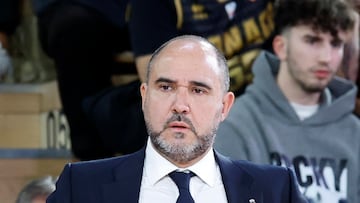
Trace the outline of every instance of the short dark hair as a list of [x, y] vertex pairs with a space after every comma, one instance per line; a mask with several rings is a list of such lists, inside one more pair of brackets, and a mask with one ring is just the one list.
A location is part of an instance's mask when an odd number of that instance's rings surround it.
[[275, 24], [277, 33], [280, 34], [287, 28], [294, 26], [301, 25], [310, 25], [315, 30], [325, 32], [329, 32], [333, 36], [337, 36], [339, 30], [345, 31], [349, 31], [354, 29], [355, 19], [355, 11], [351, 5], [345, 0], [276, 0], [275, 5]]

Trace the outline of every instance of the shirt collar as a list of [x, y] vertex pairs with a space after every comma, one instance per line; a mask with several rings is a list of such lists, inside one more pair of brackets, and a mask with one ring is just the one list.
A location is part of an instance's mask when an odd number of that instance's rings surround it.
[[220, 173], [219, 167], [216, 162], [212, 147], [209, 151], [200, 161], [193, 165], [189, 167], [184, 169], [182, 168], [180, 169], [162, 156], [155, 150], [149, 138], [148, 139], [146, 149], [146, 154], [144, 164], [144, 174], [148, 179], [150, 184], [154, 185], [163, 178], [165, 177], [171, 172], [175, 170], [189, 170], [193, 172], [203, 181], [207, 184], [212, 187], [215, 185], [216, 179]]

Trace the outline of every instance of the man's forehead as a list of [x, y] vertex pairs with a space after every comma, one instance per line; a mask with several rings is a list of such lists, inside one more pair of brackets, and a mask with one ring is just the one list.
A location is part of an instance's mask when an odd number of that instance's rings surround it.
[[181, 39], [172, 42], [163, 49], [153, 61], [149, 77], [149, 80], [154, 82], [160, 78], [167, 78], [178, 83], [187, 84], [196, 82], [207, 83], [216, 82], [213, 80], [222, 80], [223, 71], [216, 53], [216, 51], [212, 45], [205, 41], [198, 41], [191, 39]]
[[221, 78], [219, 75], [220, 73], [212, 71], [212, 68], [206, 67], [205, 69], [194, 66], [195, 67], [187, 66], [165, 66], [163, 63], [162, 66], [156, 67], [154, 69], [150, 75], [149, 80], [150, 83], [168, 82], [176, 85], [185, 86], [189, 86], [201, 84], [205, 85], [212, 88], [219, 83], [222, 83]]
[[173, 81], [177, 83], [186, 84], [195, 83], [193, 82], [208, 83], [216, 83], [221, 77], [220, 72], [216, 71], [214, 71], [212, 67], [201, 68], [194, 66], [195, 67], [185, 66], [181, 66], [175, 67], [177, 66], [170, 67], [162, 66], [164, 67], [159, 67], [154, 69], [154, 70], [150, 76], [150, 80], [156, 80], [160, 78], [166, 78]]
[[156, 60], [154, 60], [152, 69], [159, 71], [169, 71], [173, 72], [182, 71], [198, 72], [200, 73], [206, 71], [215, 72], [213, 73], [220, 74], [221, 72], [221, 68], [217, 57], [213, 50], [201, 50], [191, 49], [192, 45], [181, 46], [182, 50], [176, 50], [168, 51], [164, 50], [164, 52], [159, 55]]

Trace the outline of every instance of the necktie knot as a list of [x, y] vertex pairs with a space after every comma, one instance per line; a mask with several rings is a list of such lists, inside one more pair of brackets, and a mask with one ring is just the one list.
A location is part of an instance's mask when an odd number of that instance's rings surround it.
[[174, 181], [177, 186], [179, 190], [179, 196], [177, 200], [177, 203], [194, 203], [194, 201], [191, 196], [189, 189], [189, 185], [191, 177], [193, 177], [195, 174], [191, 172], [182, 172], [174, 171], [169, 174], [170, 178]]

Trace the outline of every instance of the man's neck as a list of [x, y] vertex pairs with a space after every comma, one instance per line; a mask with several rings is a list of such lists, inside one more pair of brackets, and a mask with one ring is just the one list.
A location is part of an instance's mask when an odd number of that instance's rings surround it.
[[308, 93], [295, 88], [291, 89], [292, 88], [282, 87], [279, 85], [281, 90], [289, 102], [297, 103], [297, 104], [309, 106], [316, 105], [320, 103], [320, 98], [321, 94], [320, 92], [314, 93]]

